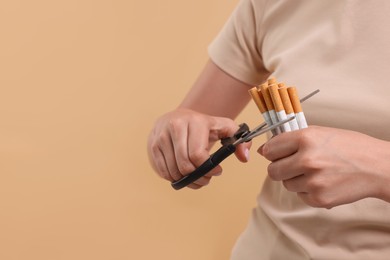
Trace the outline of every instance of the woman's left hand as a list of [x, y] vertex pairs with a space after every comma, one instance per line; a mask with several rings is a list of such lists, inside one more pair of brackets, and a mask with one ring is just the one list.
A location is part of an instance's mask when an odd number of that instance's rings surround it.
[[268, 173], [271, 179], [278, 181], [282, 181], [286, 189], [292, 192], [296, 192], [301, 199], [310, 206], [317, 207], [331, 208], [343, 204], [351, 203], [367, 197], [376, 197], [390, 202], [390, 143], [360, 133], [347, 130], [314, 126], [308, 128], [291, 132], [284, 133], [274, 137], [259, 148], [258, 152], [271, 162], [268, 167]]

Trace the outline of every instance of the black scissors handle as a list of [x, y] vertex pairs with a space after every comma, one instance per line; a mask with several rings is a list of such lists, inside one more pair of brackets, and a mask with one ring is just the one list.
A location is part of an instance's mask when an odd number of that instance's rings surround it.
[[177, 190], [181, 189], [197, 180], [205, 175], [211, 170], [221, 163], [222, 161], [235, 152], [236, 148], [236, 146], [232, 144], [228, 144], [230, 145], [225, 145], [219, 148], [216, 152], [212, 154], [208, 160], [207, 160], [195, 170], [188, 175], [185, 176], [181, 179], [177, 181], [171, 183], [171, 186], [176, 190]]

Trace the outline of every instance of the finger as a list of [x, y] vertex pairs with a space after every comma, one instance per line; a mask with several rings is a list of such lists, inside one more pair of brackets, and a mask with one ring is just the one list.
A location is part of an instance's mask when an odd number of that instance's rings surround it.
[[235, 132], [239, 129], [239, 126], [232, 120], [228, 118], [220, 117], [210, 117], [210, 122], [209, 120], [210, 126], [210, 139], [211, 141], [215, 141], [224, 138], [233, 136]]
[[267, 170], [268, 170], [268, 174], [272, 180], [278, 181], [282, 181], [286, 180], [291, 179], [305, 173], [305, 169], [301, 166], [303, 165], [298, 162], [298, 153], [296, 153], [292, 155], [275, 161], [269, 164]]
[[162, 141], [159, 143], [159, 147], [164, 158], [166, 167], [170, 177], [175, 181], [176, 181], [183, 177], [178, 168], [175, 156], [173, 144], [171, 139], [169, 138], [165, 138], [160, 140]]
[[236, 150], [235, 154], [238, 159], [242, 162], [248, 162], [249, 160], [249, 151], [251, 147], [252, 143], [253, 142], [249, 142], [241, 144], [236, 147]]
[[307, 192], [306, 186], [307, 176], [302, 174], [296, 177], [289, 179], [283, 181], [283, 184], [286, 189], [291, 192]]
[[161, 177], [172, 182], [173, 180], [173, 179], [170, 175], [167, 166], [165, 158], [159, 146], [153, 146], [152, 149], [153, 160], [157, 171]]
[[218, 164], [215, 168], [208, 172], [205, 176], [212, 177], [216, 176], [220, 176], [222, 173], [222, 167], [219, 165]]
[[148, 140], [149, 155], [150, 157], [149, 158], [155, 171], [157, 172], [159, 176], [167, 180], [172, 181], [174, 179], [170, 176], [169, 172], [163, 152], [161, 149], [161, 140], [167, 139], [167, 135], [164, 135], [160, 133], [158, 134], [154, 131]]
[[[171, 123], [169, 129], [174, 151], [175, 159], [179, 173], [184, 176], [195, 170], [195, 166], [191, 161], [189, 157], [188, 150], [188, 140], [189, 136], [188, 129], [188, 123], [185, 121], [175, 121], [175, 124]], [[193, 138], [195, 137], [190, 137]]]
[[330, 209], [338, 204], [331, 200], [331, 198], [328, 198], [324, 196], [320, 196], [317, 194], [310, 193], [304, 192], [300, 192], [296, 194], [301, 198], [303, 202], [310, 206], [314, 207], [318, 207]]
[[191, 189], [199, 189], [203, 187], [203, 186], [198, 185], [194, 183], [192, 183], [186, 186]]
[[211, 177], [205, 176], [204, 176], [200, 178], [194, 182], [193, 183], [198, 185], [200, 186], [204, 186], [208, 185], [211, 179]]
[[188, 153], [190, 160], [194, 166], [198, 166], [206, 160], [209, 156], [210, 143], [226, 137], [231, 137], [235, 132], [238, 128], [234, 121], [228, 118], [218, 117], [207, 117], [205, 118], [193, 118], [192, 122], [188, 126]]
[[268, 160], [273, 161], [280, 159], [293, 154], [298, 151], [299, 143], [299, 130], [295, 131], [283, 133], [272, 138], [267, 142], [259, 148], [258, 152], [262, 155]]
[[218, 165], [218, 166], [213, 169], [210, 171], [205, 175], [196, 181], [194, 183], [201, 186], [205, 186], [209, 184], [211, 180], [212, 177], [218, 176], [222, 174], [222, 167]]

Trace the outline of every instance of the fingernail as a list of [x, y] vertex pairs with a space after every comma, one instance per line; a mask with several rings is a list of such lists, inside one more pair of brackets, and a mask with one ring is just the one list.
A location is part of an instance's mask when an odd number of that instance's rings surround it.
[[244, 154], [247, 162], [248, 160], [249, 162], [250, 155], [249, 150], [247, 147], [244, 152]]
[[214, 176], [218, 176], [222, 175], [222, 172], [218, 172], [214, 174], [212, 175]]
[[266, 144], [264, 144], [260, 146], [257, 151], [260, 155], [263, 155], [263, 149], [265, 145]]

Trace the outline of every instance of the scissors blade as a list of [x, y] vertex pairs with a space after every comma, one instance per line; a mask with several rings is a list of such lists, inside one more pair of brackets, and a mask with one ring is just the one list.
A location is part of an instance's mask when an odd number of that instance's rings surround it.
[[264, 128], [262, 126], [261, 128], [257, 127], [246, 135], [242, 137], [235, 142], [234, 141], [233, 145], [237, 145], [244, 142], [247, 142], [253, 139], [253, 138], [263, 134], [278, 127], [279, 127], [284, 124], [287, 123], [292, 120], [295, 119], [295, 116], [293, 116], [283, 120], [271, 125]]

